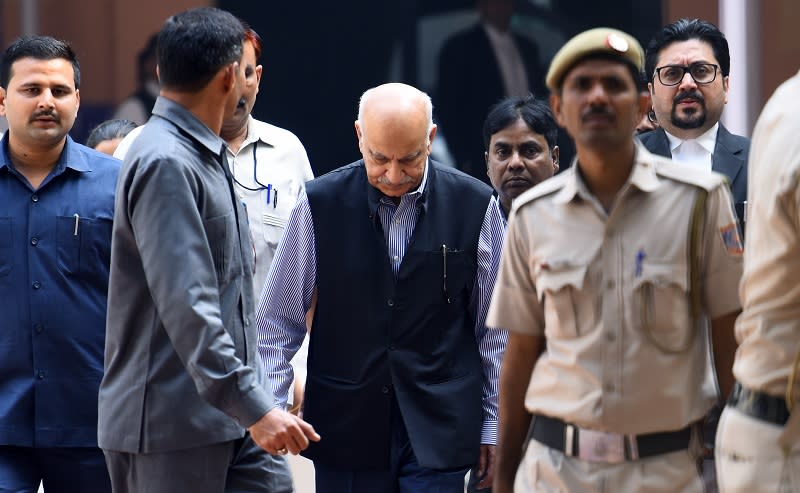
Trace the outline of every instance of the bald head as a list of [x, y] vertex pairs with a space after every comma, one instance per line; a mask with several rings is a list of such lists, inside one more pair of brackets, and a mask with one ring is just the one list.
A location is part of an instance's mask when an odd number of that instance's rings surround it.
[[432, 121], [432, 105], [429, 95], [409, 85], [398, 83], [389, 83], [367, 90], [360, 99], [358, 119], [355, 123], [356, 132], [370, 183], [386, 195], [397, 198], [420, 185], [436, 129]]

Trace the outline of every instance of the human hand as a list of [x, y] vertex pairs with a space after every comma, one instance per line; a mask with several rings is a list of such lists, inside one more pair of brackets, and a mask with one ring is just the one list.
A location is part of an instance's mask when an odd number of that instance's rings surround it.
[[477, 472], [480, 479], [480, 481], [475, 485], [476, 489], [484, 489], [491, 488], [493, 483], [495, 468], [495, 461], [496, 445], [482, 444], [480, 448], [480, 453]]
[[274, 455], [284, 455], [288, 452], [295, 455], [308, 447], [310, 441], [318, 441], [322, 438], [316, 433], [311, 425], [300, 418], [278, 408], [273, 408], [262, 417], [248, 429], [254, 442], [267, 452]]

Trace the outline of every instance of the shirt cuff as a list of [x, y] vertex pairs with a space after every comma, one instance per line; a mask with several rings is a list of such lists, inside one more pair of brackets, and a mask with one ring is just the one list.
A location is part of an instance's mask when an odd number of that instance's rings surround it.
[[481, 444], [488, 445], [497, 445], [498, 425], [497, 420], [487, 420], [482, 423], [481, 438]]

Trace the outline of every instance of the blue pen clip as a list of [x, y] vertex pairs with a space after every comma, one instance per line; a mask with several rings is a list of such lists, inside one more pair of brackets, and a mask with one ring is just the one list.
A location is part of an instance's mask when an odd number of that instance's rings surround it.
[[267, 196], [266, 201], [267, 205], [269, 205], [271, 201], [270, 197], [272, 186], [271, 184], [268, 184], [266, 188]]
[[636, 255], [635, 264], [635, 277], [637, 278], [642, 275], [642, 266], [643, 262], [646, 257], [646, 255], [643, 249], [644, 248], [640, 248]]

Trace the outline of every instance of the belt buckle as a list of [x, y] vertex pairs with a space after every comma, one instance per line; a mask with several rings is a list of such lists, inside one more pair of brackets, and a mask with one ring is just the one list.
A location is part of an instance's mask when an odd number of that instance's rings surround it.
[[626, 461], [625, 448], [626, 435], [584, 429], [580, 429], [578, 433], [578, 457], [583, 460], [590, 462], [594, 462], [614, 464]]

